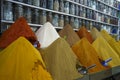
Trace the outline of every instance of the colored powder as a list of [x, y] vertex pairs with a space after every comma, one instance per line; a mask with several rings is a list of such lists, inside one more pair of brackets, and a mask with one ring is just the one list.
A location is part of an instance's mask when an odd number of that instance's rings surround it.
[[79, 36], [78, 36], [71, 26], [68, 24], [67, 25], [63, 27], [63, 29], [59, 31], [59, 35], [62, 37], [65, 37], [66, 35], [66, 40], [69, 44], [71, 46], [76, 43], [76, 42], [80, 40]]
[[72, 48], [74, 52], [77, 56], [79, 58], [80, 62], [83, 66], [88, 67], [94, 64], [96, 64], [96, 67], [93, 68], [89, 70], [89, 73], [99, 72], [99, 71], [107, 69], [105, 68], [107, 67], [103, 67], [100, 62], [99, 59], [99, 58], [96, 51], [89, 42], [86, 38], [82, 38], [81, 40], [72, 46]]
[[1, 37], [0, 38], [0, 48], [5, 48], [6, 47], [15, 40], [21, 36], [23, 36], [27, 38], [31, 43], [34, 43], [37, 39], [34, 33], [31, 29], [29, 25], [27, 24], [26, 20], [22, 17], [20, 18], [19, 19], [14, 22], [16, 23], [14, 23], [4, 32], [3, 33]]
[[90, 31], [89, 33], [85, 27], [81, 27], [77, 33], [78, 34], [80, 38], [86, 37], [91, 44], [93, 41], [92, 37], [90, 33]]
[[51, 43], [52, 45], [52, 41], [53, 42], [60, 37], [56, 30], [55, 29], [52, 25], [52, 24], [48, 22], [46, 23], [39, 29], [38, 30], [36, 33], [36, 35], [38, 39], [39, 43], [40, 41], [41, 47], [42, 48], [48, 47]]
[[95, 39], [101, 36], [101, 35], [99, 31], [95, 28], [92, 28], [90, 32], [93, 39], [93, 40], [97, 40]]
[[120, 45], [116, 42], [114, 38], [113, 38], [108, 34], [109, 33], [104, 30], [103, 30], [100, 32], [103, 37], [109, 44], [117, 53], [119, 56], [120, 58]]
[[72, 80], [77, 79], [82, 77], [83, 76], [79, 74], [76, 68], [77, 58], [76, 56], [71, 49], [68, 43], [62, 38], [59, 38], [53, 42], [50, 46], [44, 49], [42, 49], [40, 50], [43, 56], [43, 58], [46, 64], [48, 70], [51, 74], [54, 80]]
[[10, 45], [0, 52], [0, 80], [52, 80], [51, 76], [50, 75], [45, 69], [46, 68], [41, 56], [38, 50], [34, 48], [32, 44], [26, 39], [23, 37], [21, 37], [19, 38], [10, 44]]
[[98, 37], [92, 44], [95, 49], [97, 52], [99, 56], [102, 60], [107, 60], [108, 58], [112, 58], [112, 61], [109, 62], [108, 65], [111, 65], [109, 66], [114, 67], [120, 65], [120, 58], [118, 54], [113, 50], [109, 44], [110, 43], [106, 43], [108, 42], [101, 36], [102, 37]]

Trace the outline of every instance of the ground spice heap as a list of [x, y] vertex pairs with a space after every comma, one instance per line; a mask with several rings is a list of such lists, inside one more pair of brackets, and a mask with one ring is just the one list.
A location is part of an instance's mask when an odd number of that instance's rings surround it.
[[0, 80], [52, 80], [51, 76], [50, 75], [45, 69], [46, 67], [38, 50], [35, 48], [33, 46], [26, 38], [22, 37], [19, 38], [10, 44], [10, 45], [0, 52]]
[[31, 43], [34, 43], [37, 39], [34, 33], [31, 29], [29, 25], [27, 24], [26, 20], [22, 17], [20, 18], [19, 19], [14, 22], [16, 23], [14, 23], [4, 32], [3, 33], [0, 38], [0, 48], [5, 48], [6, 47], [15, 40], [21, 36], [23, 36], [28, 39]]
[[[104, 30], [103, 30], [100, 32], [103, 37], [109, 44], [117, 53], [119, 56], [120, 58], [120, 46], [116, 41], [116, 40], [109, 35], [109, 33]], [[119, 64], [120, 64], [120, 63], [119, 62]]]
[[76, 43], [76, 42], [80, 40], [79, 36], [78, 36], [71, 26], [68, 24], [67, 25], [63, 27], [63, 29], [59, 31], [59, 35], [63, 38], [65, 38], [65, 39], [69, 44], [71, 46]]
[[43, 58], [46, 64], [46, 66], [48, 70], [51, 74], [54, 80], [72, 80], [77, 79], [82, 77], [82, 75], [80, 75], [80, 72], [79, 74], [76, 68], [77, 58], [73, 51], [71, 49], [68, 43], [62, 38], [59, 38], [56, 40], [48, 47], [40, 50], [43, 56]]
[[90, 31], [89, 33], [85, 27], [81, 27], [77, 33], [78, 34], [80, 38], [86, 37], [91, 44], [93, 41], [92, 37], [90, 33]]
[[102, 66], [99, 60], [99, 58], [96, 51], [89, 42], [86, 38], [82, 38], [81, 40], [72, 46], [72, 48], [74, 52], [77, 56], [80, 61], [80, 62], [83, 66], [88, 67], [94, 64], [96, 64], [96, 67], [93, 68], [89, 70], [90, 73], [97, 72], [102, 71], [100, 70], [105, 70], [106, 68]]

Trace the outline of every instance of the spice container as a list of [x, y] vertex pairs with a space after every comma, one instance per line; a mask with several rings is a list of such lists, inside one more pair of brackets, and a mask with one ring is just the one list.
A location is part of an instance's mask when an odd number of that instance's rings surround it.
[[76, 15], [75, 14], [75, 5], [72, 3], [70, 3], [70, 14]]
[[70, 25], [74, 28], [75, 28], [74, 23], [74, 17], [70, 17]]
[[48, 12], [47, 17], [47, 21], [51, 22], [52, 24], [52, 12]]
[[75, 28], [78, 29], [79, 27], [79, 23], [78, 18], [75, 18], [74, 23]]
[[42, 24], [46, 23], [46, 19], [47, 21], [46, 16], [46, 11], [41, 11], [40, 16], [40, 24]]
[[65, 16], [64, 21], [64, 25], [70, 24], [69, 23], [69, 17], [67, 16]]
[[79, 19], [79, 29], [82, 25], [82, 21], [83, 20]]
[[33, 9], [32, 12], [32, 23], [39, 24], [40, 18], [39, 14], [39, 10], [37, 9]]
[[54, 4], [54, 9], [55, 11], [59, 11], [59, 4], [58, 0], [55, 0], [53, 6]]
[[52, 24], [56, 27], [58, 27], [58, 18], [59, 20], [58, 14], [54, 14], [53, 17]]
[[64, 4], [64, 12], [68, 14], [69, 14], [69, 2], [65, 1]]
[[32, 5], [32, 0], [23, 0], [24, 3]]
[[79, 10], [78, 5], [75, 5], [75, 15], [79, 16], [77, 15], [79, 15]]
[[12, 22], [13, 18], [13, 14], [12, 10], [13, 8], [12, 7], [12, 3], [8, 2], [7, 2], [5, 3], [4, 4], [4, 5], [3, 14], [4, 12], [3, 16], [4, 20], [11, 20]]
[[53, 10], [53, 0], [48, 0], [47, 4], [47, 8]]
[[32, 4], [33, 2], [33, 5], [38, 6], [40, 6], [40, 0], [33, 0]]
[[46, 0], [40, 0], [40, 7], [46, 8]]
[[81, 5], [79, 8], [79, 16], [82, 17], [83, 17], [83, 9]]
[[28, 22], [31, 23], [31, 19], [32, 13], [31, 12], [31, 8], [27, 7], [24, 7], [24, 15]]
[[59, 9], [60, 12], [64, 12], [64, 4], [63, 0], [60, 0], [60, 4]]
[[64, 25], [64, 19], [63, 15], [60, 15], [59, 21], [59, 25], [57, 26], [63, 27]]

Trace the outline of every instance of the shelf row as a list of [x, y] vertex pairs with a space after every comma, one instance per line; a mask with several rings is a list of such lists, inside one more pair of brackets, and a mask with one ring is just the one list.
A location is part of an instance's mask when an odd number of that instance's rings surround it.
[[[95, 19], [94, 20], [92, 19], [86, 18], [85, 16], [83, 17], [70, 14], [69, 14], [62, 12], [57, 11], [44, 8], [35, 6], [34, 5], [30, 5], [25, 3], [23, 3], [16, 1], [10, 0], [6, 0], [6, 1], [17, 4], [20, 8], [20, 5], [31, 8], [35, 9], [42, 10], [49, 12], [55, 13], [61, 15], [72, 17], [80, 19], [82, 19], [90, 21], [95, 22], [106, 25], [111, 26], [118, 26], [117, 21], [117, 19], [103, 15], [101, 15], [100, 19], [99, 17]], [[97, 13], [96, 12], [96, 17], [97, 17]], [[102, 16], [105, 16], [103, 19]], [[91, 16], [95, 16], [94, 14]], [[86, 14], [87, 15], [90, 13]], [[5, 18], [4, 20], [6, 20]], [[111, 21], [111, 25], [110, 23]], [[21, 10], [20, 9], [20, 11], [21, 11]], [[99, 15], [99, 14], [98, 13], [98, 15]], [[2, 17], [2, 19], [3, 19], [3, 18]], [[105, 20], [106, 19], [108, 20]], [[11, 19], [11, 21], [12, 21], [12, 20]], [[105, 21], [105, 22], [104, 23], [104, 21]], [[106, 24], [106, 22], [107, 22], [107, 23]], [[113, 22], [115, 23], [112, 23]]]

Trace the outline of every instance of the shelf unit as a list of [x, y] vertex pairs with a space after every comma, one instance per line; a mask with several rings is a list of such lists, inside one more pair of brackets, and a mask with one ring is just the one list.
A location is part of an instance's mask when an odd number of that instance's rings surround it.
[[[20, 5], [27, 7], [34, 8], [34, 9], [43, 10], [49, 12], [55, 13], [61, 15], [72, 17], [84, 20], [92, 22], [98, 23], [102, 25], [105, 25], [113, 27], [117, 27], [118, 29], [118, 25], [112, 24], [111, 24], [104, 22], [96, 20], [83, 17], [75, 15], [69, 14], [71, 13], [67, 14], [68, 13], [58, 11], [52, 10], [45, 8], [40, 7], [28, 4], [14, 0], [6, 0], [4, 1], [10, 2], [15, 4]], [[87, 9], [89, 9], [101, 14], [114, 18], [118, 20], [118, 17], [116, 16], [111, 15], [98, 10], [92, 8], [82, 4], [76, 2], [71, 0], [63, 0], [73, 4], [83, 7]], [[103, 4], [105, 4], [105, 5], [110, 7], [116, 10], [118, 10], [118, 9], [107, 4], [99, 0], [95, 0]], [[34, 27], [38, 27], [43, 26], [41, 24], [37, 24], [29, 23], [29, 25]], [[13, 23], [13, 21], [8, 21], [3, 19], [3, 17], [1, 18], [1, 23]], [[61, 29], [64, 27], [54, 27], [57, 29]], [[1, 13], [1, 16], [3, 16], [3, 14], [3, 13]], [[1, 7], [1, 9], [2, 11], [0, 12], [4, 12], [3, 11]], [[3, 2], [3, 0], [0, 1], [2, 2], [1, 5]], [[79, 29], [75, 29], [73, 30], [77, 30]], [[1, 26], [2, 28], [2, 25]], [[1, 31], [2, 33], [2, 30]]]

